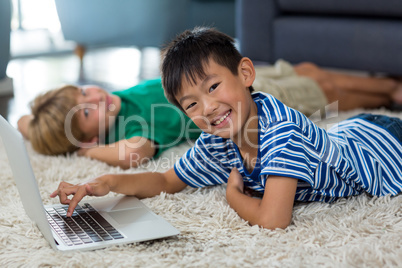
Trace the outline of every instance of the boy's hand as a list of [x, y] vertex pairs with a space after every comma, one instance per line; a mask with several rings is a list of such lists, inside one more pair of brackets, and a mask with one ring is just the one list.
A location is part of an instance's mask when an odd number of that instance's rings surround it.
[[233, 169], [229, 177], [226, 193], [228, 204], [238, 213], [240, 217], [247, 221], [252, 225], [258, 225], [265, 228], [272, 229], [280, 228], [284, 229], [289, 225], [291, 220], [294, 200], [297, 187], [297, 179], [272, 175], [267, 178], [265, 189], [262, 199], [250, 197], [245, 193], [243, 192], [244, 187], [241, 176], [237, 170]]
[[81, 156], [86, 156], [87, 152], [92, 148], [80, 148], [77, 152], [78, 155]]
[[[108, 184], [100, 177], [86, 183], [74, 185], [66, 182], [60, 182], [58, 189], [49, 196], [53, 198], [59, 196], [60, 203], [65, 204], [70, 204], [67, 212], [67, 216], [71, 216], [77, 204], [81, 201], [83, 197], [87, 196], [104, 196], [110, 192], [110, 188]], [[71, 201], [67, 196], [74, 195]]]
[[29, 139], [28, 132], [29, 125], [32, 120], [35, 117], [32, 115], [24, 115], [19, 119], [17, 123], [18, 127], [19, 132], [20, 131], [24, 138]]
[[92, 149], [98, 147], [98, 141], [96, 137], [89, 142], [84, 142], [80, 144], [80, 147], [77, 153], [80, 156], [89, 156], [88, 152]]
[[233, 189], [239, 191], [239, 192], [244, 193], [244, 184], [243, 179], [237, 168], [233, 168], [229, 176], [227, 184], [227, 190], [231, 190]]

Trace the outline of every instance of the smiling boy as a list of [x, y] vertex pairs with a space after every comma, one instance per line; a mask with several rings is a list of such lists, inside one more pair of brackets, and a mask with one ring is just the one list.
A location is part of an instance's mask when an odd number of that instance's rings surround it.
[[[402, 120], [380, 116], [362, 115], [345, 121], [328, 133], [315, 125], [303, 114], [286, 106], [270, 95], [258, 92], [250, 94], [255, 77], [255, 70], [251, 60], [241, 56], [235, 47], [233, 39], [213, 29], [205, 28], [196, 28], [180, 35], [166, 48], [162, 66], [162, 81], [166, 96], [170, 102], [184, 111], [203, 132], [193, 147], [176, 162], [173, 168], [164, 173], [150, 173], [106, 175], [93, 179], [87, 183], [76, 185], [62, 182], [51, 197], [59, 196], [60, 203], [69, 204], [68, 215], [72, 213], [78, 202], [86, 195], [102, 196], [112, 191], [141, 198], [154, 196], [162, 192], [173, 193], [180, 191], [187, 186], [202, 187], [227, 183], [226, 197], [229, 204], [240, 216], [251, 224], [271, 229], [284, 228], [291, 223], [294, 200], [331, 202], [339, 197], [355, 195], [367, 192], [373, 195], [396, 195], [402, 191], [402, 180], [400, 176], [402, 169]], [[263, 194], [262, 199], [252, 198], [244, 192], [246, 187]]]

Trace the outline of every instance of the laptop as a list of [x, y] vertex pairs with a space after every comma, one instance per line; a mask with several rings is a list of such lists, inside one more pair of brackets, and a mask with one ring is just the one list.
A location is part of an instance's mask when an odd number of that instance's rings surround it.
[[37, 225], [45, 238], [53, 248], [61, 251], [80, 250], [92, 250], [118, 244], [124, 244], [158, 239], [178, 235], [179, 231], [161, 217], [152, 212], [147, 206], [135, 197], [131, 196], [105, 197], [81, 202], [71, 217], [66, 217], [67, 206], [62, 204], [48, 205], [44, 206], [40, 194], [38, 185], [32, 169], [22, 135], [0, 115], [0, 136], [3, 142], [24, 209], [29, 218]]

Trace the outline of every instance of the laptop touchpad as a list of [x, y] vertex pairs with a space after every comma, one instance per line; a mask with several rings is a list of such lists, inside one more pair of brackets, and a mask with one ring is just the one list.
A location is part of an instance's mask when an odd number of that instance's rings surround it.
[[144, 221], [148, 221], [157, 219], [154, 215], [144, 208], [135, 208], [133, 209], [129, 209], [121, 210], [117, 211], [107, 212], [109, 216], [110, 216], [117, 222], [122, 225], [127, 224]]

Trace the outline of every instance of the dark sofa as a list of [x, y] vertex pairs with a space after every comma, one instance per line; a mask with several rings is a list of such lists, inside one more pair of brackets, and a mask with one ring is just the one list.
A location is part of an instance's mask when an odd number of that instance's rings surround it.
[[376, 73], [383, 73], [393, 75], [402, 75], [402, 1], [398, 0], [301, 0], [237, 0], [236, 5], [236, 33], [242, 54], [256, 61], [272, 63], [276, 60], [281, 58], [294, 63], [305, 61], [310, 61], [322, 66], [354, 70], [361, 70]]

